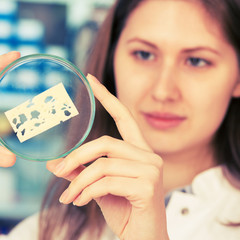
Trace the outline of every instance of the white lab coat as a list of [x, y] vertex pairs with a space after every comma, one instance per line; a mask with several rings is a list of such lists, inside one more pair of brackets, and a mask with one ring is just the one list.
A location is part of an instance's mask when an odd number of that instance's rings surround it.
[[[240, 223], [240, 190], [233, 187], [223, 175], [221, 167], [216, 167], [203, 172], [196, 176], [192, 183], [192, 193], [185, 193], [178, 191], [174, 191], [167, 206], [167, 223], [170, 240], [240, 240], [240, 227], [230, 227], [223, 224], [231, 222], [236, 222]], [[38, 215], [35, 215], [25, 220], [12, 230], [12, 232], [7, 236], [0, 236], [0, 240], [37, 240], [38, 232]], [[117, 240], [118, 238], [114, 237], [109, 229], [106, 229], [104, 236], [99, 240]], [[87, 239], [87, 237], [82, 239]]]
[[[240, 189], [237, 189], [230, 184], [228, 180], [224, 176], [221, 167], [216, 167], [203, 172], [196, 176], [192, 183], [192, 194], [184, 193], [177, 191], [173, 193], [167, 207], [167, 223], [170, 240], [240, 240]], [[227, 223], [239, 223], [239, 227], [234, 227], [226, 226]]]

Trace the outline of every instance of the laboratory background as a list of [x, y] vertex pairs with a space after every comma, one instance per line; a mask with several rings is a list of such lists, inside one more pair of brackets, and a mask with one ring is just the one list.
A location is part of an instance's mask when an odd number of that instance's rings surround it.
[[[52, 54], [66, 59], [72, 62], [84, 72], [87, 57], [90, 49], [100, 25], [104, 19], [109, 8], [113, 4], [114, 0], [15, 0], [0, 0], [0, 55], [12, 51], [20, 51], [22, 57], [30, 54], [43, 53]], [[40, 205], [51, 174], [46, 170], [45, 163], [26, 160], [18, 158], [16, 163], [13, 167], [5, 169], [0, 167], [0, 234], [9, 232], [19, 221], [39, 211]], [[7, 134], [8, 130], [4, 121], [0, 113], [0, 136]], [[34, 82], [34, 78], [38, 77], [36, 72], [26, 72], [33, 80], [30, 84], [39, 84], [39, 80]], [[1, 90], [8, 92], [14, 93], [16, 86], [5, 86]], [[0, 104], [2, 108], [7, 107]]]

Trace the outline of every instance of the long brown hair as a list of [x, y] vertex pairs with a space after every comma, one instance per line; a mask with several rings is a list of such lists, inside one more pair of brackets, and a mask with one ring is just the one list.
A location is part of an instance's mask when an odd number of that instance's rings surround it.
[[[86, 207], [76, 207], [71, 204], [66, 206], [59, 203], [58, 200], [61, 194], [67, 187], [69, 183], [62, 179], [54, 178], [50, 184], [46, 194], [41, 212], [39, 238], [40, 240], [63, 239], [70, 239], [72, 240], [79, 239], [82, 233], [88, 229], [92, 234], [91, 239], [98, 239], [105, 224], [103, 217], [100, 210], [94, 201], [90, 202]], [[96, 76], [108, 89], [111, 93], [115, 94], [115, 90], [113, 66], [113, 58], [116, 45], [122, 30], [130, 14], [142, 0], [118, 0], [110, 10], [108, 15], [100, 30], [93, 49], [89, 58], [86, 71]], [[232, 99], [229, 109], [223, 122], [216, 134], [213, 142], [216, 158], [219, 164], [223, 164], [234, 177], [240, 179], [240, 99]], [[240, 57], [240, 0], [198, 0], [205, 8], [221, 25], [228, 41], [232, 44]], [[96, 116], [94, 124], [90, 134], [86, 141], [89, 141], [103, 135], [109, 135], [120, 138], [113, 120], [97, 101], [96, 108]], [[63, 234], [65, 237], [56, 237]]]
[[[103, 230], [105, 223], [101, 212], [95, 201], [91, 201], [86, 207], [76, 207], [71, 204], [67, 205], [63, 205], [58, 202], [59, 197], [69, 184], [69, 182], [65, 180], [54, 177], [53, 178], [49, 185], [43, 202], [40, 217], [40, 224], [39, 239], [41, 240], [62, 239], [66, 239], [77, 240], [87, 229], [91, 236], [89, 236], [91, 240], [98, 239]], [[89, 58], [87, 65], [87, 69], [85, 74], [89, 72], [94, 75], [108, 88], [111, 93], [115, 94], [114, 76], [112, 66], [114, 50], [119, 36], [125, 24], [126, 19], [135, 7], [139, 4], [140, 0], [134, 0], [132, 1], [119, 1], [114, 4], [110, 11], [99, 32]], [[114, 122], [109, 115], [97, 101], [96, 103], [96, 111], [95, 120], [91, 131], [86, 141], [90, 141], [106, 134], [120, 139], [120, 137]], [[72, 128], [79, 127], [75, 123]]]

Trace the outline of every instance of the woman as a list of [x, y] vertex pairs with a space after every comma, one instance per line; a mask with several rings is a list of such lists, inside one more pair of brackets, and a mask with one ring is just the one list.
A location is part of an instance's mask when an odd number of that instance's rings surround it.
[[[240, 234], [240, 211], [238, 206], [240, 199], [239, 183], [240, 179], [239, 128], [239, 100], [240, 92], [239, 75], [240, 36], [238, 31], [239, 25], [240, 2], [236, 0], [205, 0], [193, 1], [181, 0], [177, 1], [157, 0], [119, 0], [112, 8], [103, 26], [89, 62], [88, 72], [92, 73], [107, 87], [108, 91], [90, 74], [88, 78], [96, 97], [106, 110], [99, 107], [94, 126], [87, 142], [64, 159], [59, 159], [48, 163], [48, 169], [58, 177], [51, 185], [45, 199], [40, 219], [39, 239], [114, 239], [111, 232], [120, 239], [128, 240], [187, 239], [238, 239]], [[26, 228], [26, 222], [14, 229], [10, 236]], [[115, 124], [106, 111], [114, 118]], [[119, 102], [113, 95], [118, 96]], [[164, 197], [166, 206], [165, 214]]]

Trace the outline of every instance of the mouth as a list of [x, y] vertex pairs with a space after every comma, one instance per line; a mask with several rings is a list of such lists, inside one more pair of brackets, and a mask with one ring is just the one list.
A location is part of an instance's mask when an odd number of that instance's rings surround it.
[[147, 123], [153, 128], [160, 130], [166, 130], [174, 128], [178, 126], [186, 120], [186, 117], [185, 117], [170, 113], [162, 113], [156, 112], [152, 112], [150, 113], [144, 113], [144, 117]]

